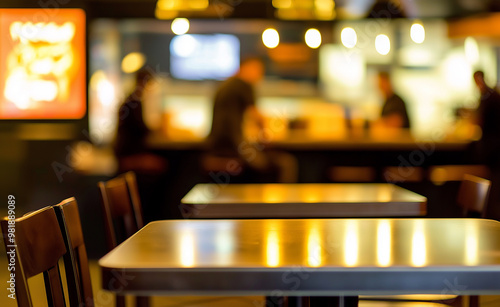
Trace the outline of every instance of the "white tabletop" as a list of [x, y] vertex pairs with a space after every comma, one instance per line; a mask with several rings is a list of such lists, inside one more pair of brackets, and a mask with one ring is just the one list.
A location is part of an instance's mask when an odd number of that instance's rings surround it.
[[199, 184], [193, 187], [181, 201], [184, 217], [189, 218], [278, 218], [335, 217], [388, 217], [421, 216], [425, 215], [427, 201], [425, 197], [392, 184], [355, 183], [343, 184], [339, 183], [321, 184], [224, 184]]
[[[150, 223], [99, 261], [103, 274], [103, 288], [120, 293], [160, 294], [243, 295], [270, 295], [277, 289], [285, 296], [308, 296], [317, 295], [342, 296], [372, 294], [427, 293], [484, 294], [500, 293], [500, 223], [496, 221], [475, 219], [290, 219], [279, 220], [179, 220], [161, 221]], [[126, 280], [119, 288], [116, 284], [117, 280]]]

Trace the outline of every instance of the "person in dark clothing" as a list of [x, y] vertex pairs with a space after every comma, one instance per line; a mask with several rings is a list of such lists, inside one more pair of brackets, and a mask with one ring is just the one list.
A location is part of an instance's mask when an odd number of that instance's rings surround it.
[[476, 121], [482, 131], [482, 135], [479, 144], [482, 163], [486, 163], [491, 166], [500, 167], [500, 161], [499, 157], [500, 151], [500, 94], [488, 86], [487, 85], [484, 79], [484, 74], [481, 70], [474, 73], [474, 80], [481, 94], [478, 109], [477, 107]]
[[[231, 156], [238, 155], [238, 147], [244, 141], [242, 124], [244, 121], [245, 112], [251, 112], [259, 127], [263, 128], [263, 120], [255, 105], [255, 99], [254, 90], [251, 81], [245, 79], [245, 74], [242, 69], [239, 74], [228, 79], [220, 86], [216, 93], [214, 103], [212, 127], [209, 139], [212, 143], [211, 146], [218, 154]], [[253, 70], [258, 70], [263, 69], [256, 66]], [[260, 65], [259, 64], [243, 64], [246, 65]]]
[[385, 100], [381, 113], [381, 119], [384, 125], [388, 127], [410, 129], [410, 122], [405, 103], [401, 97], [395, 93], [391, 84], [390, 75], [385, 72], [380, 72], [378, 75], [378, 86], [382, 93]]
[[150, 69], [145, 68], [140, 70], [136, 74], [136, 80], [135, 88], [122, 104], [119, 109], [117, 131], [114, 146], [114, 151], [118, 160], [119, 168], [119, 172], [124, 172], [130, 170], [149, 173], [161, 173], [165, 171], [166, 167], [166, 160], [151, 153], [146, 148], [145, 141], [146, 137], [150, 131], [143, 119], [143, 108], [142, 104], [145, 91], [147, 91], [149, 82], [153, 80], [154, 77]]
[[248, 119], [254, 123], [261, 132], [264, 128], [264, 118], [256, 107], [254, 87], [264, 76], [264, 63], [258, 58], [251, 57], [246, 59], [241, 62], [239, 71], [233, 76], [224, 81], [217, 90], [214, 100], [212, 127], [208, 138], [209, 150], [211, 154], [243, 160], [247, 166], [256, 171], [262, 173], [276, 172], [280, 182], [297, 182], [297, 167], [295, 159], [291, 155], [281, 152], [264, 151], [259, 145], [245, 139], [243, 128], [245, 120]]
[[475, 116], [475, 121], [482, 131], [480, 140], [472, 144], [475, 163], [483, 164], [487, 166], [490, 172], [491, 187], [487, 210], [487, 217], [496, 219], [500, 218], [500, 207], [497, 205], [500, 200], [500, 94], [486, 84], [483, 71], [476, 71], [473, 76], [477, 87], [480, 92], [480, 101]]
[[148, 151], [145, 141], [147, 136], [151, 131], [147, 126], [143, 118], [143, 103], [144, 95], [154, 81], [154, 76], [150, 68], [143, 68], [136, 73], [135, 80], [135, 86], [132, 92], [124, 101], [119, 108], [117, 130], [113, 148], [118, 162], [118, 173], [124, 173], [128, 171], [134, 171], [137, 177], [137, 181], [143, 212], [144, 219], [146, 223], [154, 220], [167, 218], [171, 216], [170, 208], [165, 205], [165, 196], [166, 176], [168, 163], [166, 159], [149, 151]]

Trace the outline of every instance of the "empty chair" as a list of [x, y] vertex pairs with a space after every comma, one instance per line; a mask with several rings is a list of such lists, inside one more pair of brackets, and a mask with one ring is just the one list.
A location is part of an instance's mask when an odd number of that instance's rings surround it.
[[[459, 188], [456, 203], [463, 209], [462, 213], [462, 217], [485, 217], [488, 197], [491, 184], [489, 180], [485, 179], [469, 174], [465, 174]], [[449, 306], [462, 306], [464, 301], [462, 296], [446, 295], [410, 295], [406, 296], [376, 297], [366, 297], [363, 299], [372, 300], [402, 301], [419, 302], [426, 302], [443, 304]], [[474, 307], [479, 306], [479, 296], [469, 296], [469, 306]], [[395, 306], [404, 306], [411, 307], [403, 302]], [[368, 307], [371, 305], [360, 304], [361, 307], [365, 306]]]
[[76, 200], [73, 198], [69, 198], [54, 206], [55, 212], [58, 219], [68, 253], [63, 257], [65, 266], [69, 297], [71, 306], [86, 307], [94, 306], [93, 300], [93, 296], [91, 280], [86, 249], [82, 230], [80, 217]]
[[[130, 171], [107, 181], [98, 183], [104, 220], [107, 245], [109, 252], [124, 240], [132, 235], [144, 226], [141, 203], [139, 196], [135, 173]], [[148, 297], [136, 297], [137, 306], [148, 306], [149, 302]], [[116, 296], [116, 306], [122, 307], [125, 306], [125, 296]]]
[[[14, 256], [15, 264], [15, 294], [17, 301], [19, 307], [29, 307], [33, 306], [27, 280], [39, 274], [43, 274], [46, 293], [46, 298], [49, 306], [60, 307], [65, 306], [65, 299], [63, 291], [61, 275], [58, 262], [67, 252], [65, 244], [55, 212], [52, 207], [46, 207], [16, 219], [15, 220], [15, 237], [8, 237], [9, 232], [9, 228], [13, 229], [11, 220], [6, 217], [0, 222], [7, 254], [9, 260]], [[37, 297], [37, 302], [41, 299]]]
[[106, 238], [108, 250], [111, 250], [125, 239], [132, 235], [144, 226], [141, 203], [139, 196], [135, 174], [132, 172], [127, 172], [112, 179], [106, 182], [99, 182], [98, 185], [100, 194], [105, 226]]
[[486, 215], [486, 206], [488, 198], [491, 185], [491, 181], [469, 174], [465, 174], [460, 186], [457, 199], [457, 203], [462, 209], [462, 217], [480, 217], [484, 218]]

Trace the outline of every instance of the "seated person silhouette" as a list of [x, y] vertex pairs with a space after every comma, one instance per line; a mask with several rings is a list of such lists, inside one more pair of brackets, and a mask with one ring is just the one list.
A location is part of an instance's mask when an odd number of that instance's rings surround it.
[[297, 182], [297, 167], [295, 158], [284, 152], [267, 151], [260, 145], [246, 139], [244, 134], [243, 123], [248, 120], [254, 123], [261, 131], [264, 127], [264, 117], [256, 107], [254, 87], [264, 76], [265, 68], [262, 60], [256, 57], [248, 57], [241, 62], [239, 71], [233, 76], [224, 81], [217, 90], [214, 99], [212, 129], [208, 137], [209, 150], [211, 154], [223, 157], [232, 157], [236, 160], [243, 161], [244, 165], [252, 170], [263, 174], [268, 173], [276, 174], [278, 182]]
[[400, 96], [394, 92], [391, 81], [389, 73], [385, 72], [378, 72], [378, 87], [380, 90], [384, 99], [384, 103], [382, 107], [380, 118], [380, 124], [388, 128], [397, 128], [410, 129], [410, 122], [407, 111], [406, 104]]

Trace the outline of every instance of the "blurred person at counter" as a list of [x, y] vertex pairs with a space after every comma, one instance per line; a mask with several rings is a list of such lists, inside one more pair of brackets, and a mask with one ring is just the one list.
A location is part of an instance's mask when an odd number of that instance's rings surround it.
[[249, 57], [241, 61], [239, 71], [233, 76], [224, 81], [217, 89], [214, 100], [212, 125], [208, 140], [210, 154], [221, 157], [234, 158], [238, 160], [242, 160], [245, 166], [261, 174], [277, 174], [278, 182], [297, 182], [297, 163], [294, 157], [284, 152], [264, 151], [262, 147], [246, 139], [244, 133], [244, 124], [247, 120], [254, 123], [261, 132], [265, 127], [265, 119], [256, 106], [254, 87], [264, 78], [265, 68], [263, 61], [257, 57]]
[[140, 197], [143, 204], [144, 216], [145, 221], [147, 222], [163, 217], [152, 207], [155, 202], [162, 204], [164, 179], [167, 169], [168, 164], [166, 159], [151, 152], [146, 148], [145, 140], [147, 135], [151, 132], [144, 120], [143, 115], [143, 107], [144, 93], [154, 87], [155, 77], [151, 68], [145, 67], [136, 72], [135, 79], [135, 85], [130, 95], [129, 94], [119, 108], [116, 135], [114, 142], [113, 147], [118, 163], [118, 173], [123, 173], [129, 171], [134, 171], [137, 176]]
[[477, 145], [478, 147], [478, 154], [481, 160], [481, 162], [493, 167], [500, 169], [500, 94], [495, 90], [486, 84], [483, 71], [476, 71], [473, 75], [475, 83], [480, 92], [480, 99], [478, 107], [476, 111], [476, 122], [481, 129], [481, 137]]
[[389, 73], [384, 71], [378, 72], [378, 87], [381, 92], [384, 99], [384, 103], [381, 111], [379, 124], [388, 128], [397, 128], [410, 129], [410, 122], [405, 102], [399, 95], [395, 93], [391, 82], [391, 78]]
[[495, 90], [487, 85], [483, 71], [476, 71], [473, 75], [475, 83], [480, 93], [480, 99], [478, 107], [476, 110], [475, 119], [476, 124], [481, 128], [481, 137], [478, 141], [473, 143], [473, 151], [475, 163], [483, 164], [487, 166], [490, 172], [490, 178], [492, 183], [489, 200], [489, 206], [487, 214], [490, 218], [500, 218], [500, 206], [496, 205], [500, 200], [500, 94]]

